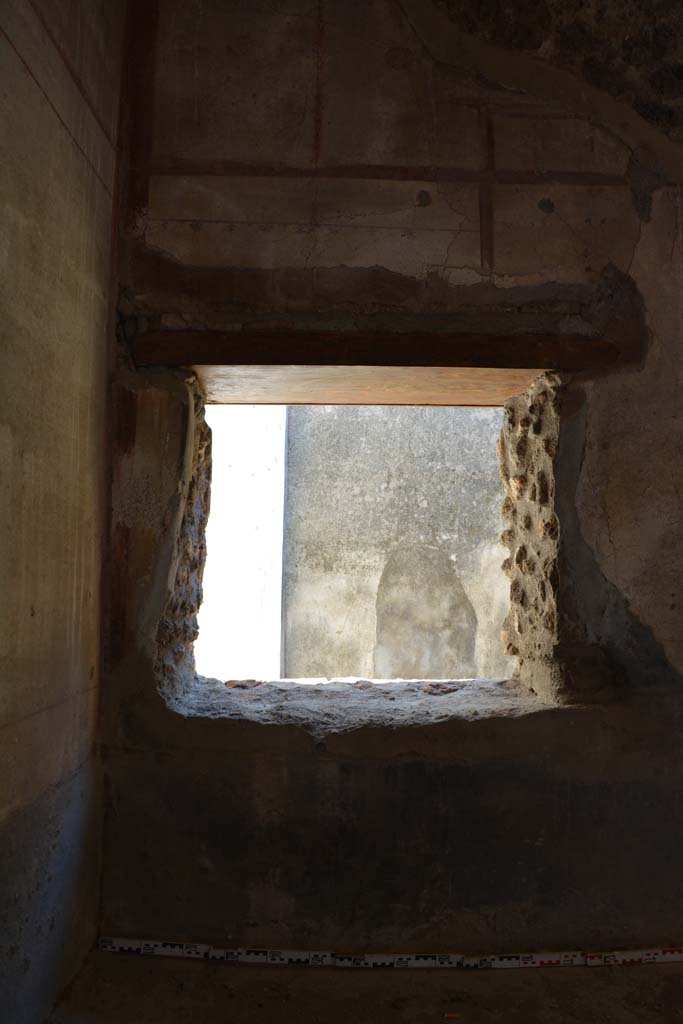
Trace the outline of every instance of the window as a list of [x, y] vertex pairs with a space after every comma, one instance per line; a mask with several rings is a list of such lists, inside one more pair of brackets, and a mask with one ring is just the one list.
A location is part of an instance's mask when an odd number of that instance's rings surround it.
[[503, 494], [495, 451], [504, 411], [498, 408], [387, 406], [209, 406], [205, 416], [213, 432], [213, 476], [204, 587], [195, 657], [199, 674], [221, 679], [333, 678], [337, 677], [451, 679], [507, 677], [514, 663], [504, 655], [500, 633], [508, 605], [508, 582], [500, 566], [506, 553], [500, 541]]
[[212, 431], [212, 458], [211, 509], [206, 530], [207, 556], [203, 579], [204, 598], [198, 616], [199, 635], [194, 650], [197, 673], [212, 677], [277, 679], [281, 674], [282, 571], [286, 406], [223, 405], [208, 407], [205, 414]]

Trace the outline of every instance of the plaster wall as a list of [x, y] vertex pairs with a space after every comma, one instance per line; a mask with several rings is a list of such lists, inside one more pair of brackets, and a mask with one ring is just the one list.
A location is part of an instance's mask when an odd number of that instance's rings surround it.
[[[679, 883], [675, 852], [681, 840], [679, 817], [671, 812], [680, 781], [675, 769], [682, 728], [680, 683], [665, 660], [650, 662], [645, 678], [626, 656], [618, 666], [618, 698], [604, 706], [546, 707], [514, 683], [491, 703], [470, 699], [454, 710], [444, 694], [424, 693], [430, 709], [420, 724], [391, 723], [391, 704], [363, 719], [356, 693], [350, 718], [321, 694], [310, 717], [285, 713], [286, 695], [275, 696], [268, 716], [255, 690], [222, 701], [219, 684], [206, 683], [175, 694], [154, 675], [156, 629], [173, 572], [174, 532], [191, 471], [193, 391], [176, 377], [128, 378], [129, 397], [120, 403], [134, 434], [121, 430], [116, 521], [125, 520], [128, 551], [118, 586], [128, 623], [109, 691], [105, 736], [111, 796], [106, 845], [103, 931], [237, 943], [348, 948], [459, 948], [471, 950], [676, 943], [679, 927]], [[628, 636], [617, 619], [588, 602], [584, 617], [611, 649], [628, 651]], [[646, 630], [657, 648], [656, 631], [641, 620], [632, 654], [636, 663], [651, 655]], [[666, 232], [668, 221], [664, 216], [651, 229]]]
[[[680, 627], [681, 600], [679, 578], [682, 567], [680, 501], [683, 485], [683, 416], [680, 399], [683, 370], [681, 327], [683, 323], [681, 215], [681, 190], [667, 187], [655, 195], [651, 219], [644, 224], [631, 269], [647, 307], [650, 345], [643, 369], [587, 384], [586, 441], [577, 491], [577, 507], [582, 533], [602, 573], [621, 593], [634, 617], [621, 645], [633, 662], [642, 643], [637, 626], [643, 624], [651, 641], [648, 660], [651, 671], [673, 672], [678, 683], [683, 672], [683, 638]], [[615, 634], [614, 617], [608, 605], [602, 632]]]
[[275, 18], [268, 6], [158, 0], [158, 31], [140, 18], [136, 67], [147, 65], [153, 86], [139, 95], [134, 114], [145, 143], [138, 153], [134, 214], [125, 259], [123, 309], [132, 315], [149, 314], [163, 326], [226, 327], [257, 323], [345, 328], [374, 325], [379, 329], [481, 329], [480, 307], [487, 305], [489, 330], [578, 330], [589, 315], [592, 290], [611, 267], [627, 272], [640, 228], [629, 147], [614, 130], [598, 127], [573, 111], [570, 91], [565, 106], [527, 91], [502, 87], [453, 54], [449, 61], [435, 59], [396, 2], [284, 4]]
[[[600, 102], [568, 73], [559, 81], [540, 60], [495, 53], [475, 40], [451, 48], [447, 31], [424, 35], [402, 17], [402, 3], [323, 3], [310, 10], [161, 2], [154, 77], [156, 96], [145, 113], [152, 149], [140, 158], [142, 184], [126, 245], [122, 307], [129, 328], [270, 326], [444, 330], [596, 332], [612, 340], [626, 358], [610, 375], [570, 382], [572, 404], [556, 465], [563, 585], [572, 633], [608, 652], [614, 671], [613, 703], [545, 707], [519, 680], [495, 704], [412, 725], [341, 722], [320, 704], [320, 722], [258, 721], [223, 712], [212, 687], [163, 699], [154, 669], [156, 629], [166, 603], [187, 478], [192, 398], [179, 378], [127, 380], [121, 415], [118, 612], [121, 645], [111, 669], [104, 735], [111, 792], [107, 828], [103, 926], [106, 932], [248, 944], [501, 950], [679, 944], [683, 893], [677, 859], [680, 846], [681, 641], [676, 628], [681, 569], [679, 400], [681, 247], [678, 186], [639, 172], [632, 139], [654, 137], [630, 110]], [[683, 179], [678, 145], [667, 138], [660, 148], [673, 182]]]
[[510, 675], [515, 662], [505, 657], [500, 634], [508, 603], [508, 582], [500, 567], [506, 551], [500, 542], [503, 493], [495, 450], [503, 415], [497, 409], [362, 407], [292, 407], [288, 410], [283, 609], [286, 677], [359, 676], [382, 678], [498, 678]]
[[0, 287], [2, 364], [0, 426], [0, 572], [3, 582], [0, 646], [3, 652], [0, 685], [0, 1018], [13, 1024], [36, 1024], [89, 950], [96, 932], [99, 889], [101, 793], [94, 756], [100, 673], [102, 547], [105, 537], [105, 411], [110, 317], [110, 251], [123, 19], [121, 3], [30, 3], [8, 0], [0, 6], [1, 149], [0, 198], [3, 214]]

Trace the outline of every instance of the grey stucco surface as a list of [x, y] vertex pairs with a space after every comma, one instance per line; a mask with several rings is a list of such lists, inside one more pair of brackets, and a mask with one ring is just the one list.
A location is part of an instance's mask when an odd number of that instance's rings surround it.
[[288, 409], [287, 473], [285, 506], [284, 609], [285, 676], [294, 677], [368, 676], [379, 678], [438, 678], [505, 677], [514, 663], [504, 655], [500, 632], [507, 609], [508, 583], [500, 567], [506, 551], [500, 542], [503, 490], [495, 451], [503, 415], [500, 409], [301, 406]]
[[106, 534], [106, 417], [111, 305], [111, 237], [124, 5], [120, 0], [66, 0], [62, 3], [5, 0], [0, 6], [0, 212], [0, 353], [0, 575], [2, 588], [0, 627], [0, 1018], [3, 1024], [38, 1024], [91, 948], [97, 929], [102, 798], [95, 750], [101, 665], [103, 544]]
[[102, 794], [97, 773], [90, 762], [72, 777], [46, 791], [35, 801], [12, 814], [0, 826], [0, 1019], [9, 1024], [40, 1022], [95, 940], [94, 911], [99, 899], [99, 879]]

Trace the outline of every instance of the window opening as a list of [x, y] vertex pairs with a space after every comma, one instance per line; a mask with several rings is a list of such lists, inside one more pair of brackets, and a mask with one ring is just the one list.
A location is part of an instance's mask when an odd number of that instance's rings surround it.
[[203, 599], [198, 616], [199, 634], [194, 646], [196, 670], [200, 675], [219, 678], [247, 678], [278, 679], [281, 675], [282, 567], [286, 407], [258, 405], [207, 405], [205, 415], [212, 432], [212, 475], [210, 512], [206, 529], [207, 556], [203, 579]]
[[504, 413], [498, 408], [359, 406], [208, 406], [205, 417], [213, 432], [211, 509], [207, 531], [207, 557], [195, 655], [198, 674], [221, 679], [336, 678], [340, 677], [449, 679], [506, 677], [512, 673], [513, 660], [505, 656], [500, 634], [509, 603], [509, 585], [501, 567], [506, 552], [500, 541], [503, 490], [495, 451]]

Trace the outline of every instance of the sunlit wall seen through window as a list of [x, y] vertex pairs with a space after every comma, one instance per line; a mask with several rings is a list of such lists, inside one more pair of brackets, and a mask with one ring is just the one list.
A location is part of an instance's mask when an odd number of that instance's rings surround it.
[[219, 679], [280, 678], [282, 593], [282, 563], [286, 425], [286, 406], [208, 405], [205, 417], [212, 431], [213, 472], [210, 514], [207, 527], [207, 558], [203, 582], [204, 596], [198, 619], [199, 635], [194, 647], [197, 673]]

